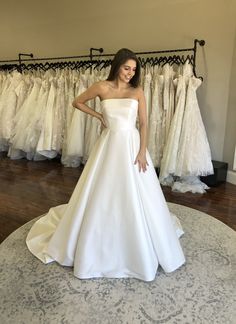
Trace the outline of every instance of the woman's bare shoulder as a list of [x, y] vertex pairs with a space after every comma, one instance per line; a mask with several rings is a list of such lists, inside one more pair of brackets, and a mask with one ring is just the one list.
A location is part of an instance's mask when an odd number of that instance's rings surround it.
[[134, 95], [138, 100], [142, 98], [144, 94], [143, 90], [141, 86], [137, 86], [139, 87], [133, 88], [133, 93]]
[[104, 86], [103, 82], [105, 81], [96, 81], [98, 82], [94, 82], [92, 85], [93, 88], [96, 89], [102, 89]]
[[102, 81], [99, 81], [95, 83], [97, 87], [99, 87], [101, 89], [105, 90], [109, 88], [110, 86], [110, 85], [109, 81], [105, 80], [100, 80]]
[[137, 93], [141, 95], [144, 93], [143, 90], [144, 89], [140, 86], [139, 85], [136, 89]]
[[95, 83], [94, 82], [94, 86], [98, 89], [97, 90], [100, 96], [104, 96], [102, 95], [106, 94], [107, 90], [108, 92], [110, 87], [109, 81], [105, 80], [101, 80], [103, 81], [99, 81]]

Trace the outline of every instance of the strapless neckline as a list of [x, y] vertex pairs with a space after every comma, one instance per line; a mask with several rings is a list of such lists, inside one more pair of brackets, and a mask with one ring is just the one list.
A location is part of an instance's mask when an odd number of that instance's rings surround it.
[[106, 98], [108, 99], [104, 99], [100, 101], [103, 102], [110, 100], [132, 100], [137, 102], [138, 104], [138, 100], [133, 98]]

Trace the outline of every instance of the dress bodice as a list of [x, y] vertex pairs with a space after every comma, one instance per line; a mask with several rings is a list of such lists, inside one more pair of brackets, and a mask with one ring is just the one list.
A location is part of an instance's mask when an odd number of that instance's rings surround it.
[[128, 98], [115, 98], [113, 99], [105, 99], [101, 101], [102, 107], [102, 111], [106, 124], [107, 128], [114, 131], [134, 129], [136, 126], [136, 121], [138, 109], [138, 102], [136, 99]]

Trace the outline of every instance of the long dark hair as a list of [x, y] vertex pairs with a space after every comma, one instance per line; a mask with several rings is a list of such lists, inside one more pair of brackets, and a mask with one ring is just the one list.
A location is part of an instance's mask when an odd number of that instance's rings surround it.
[[110, 71], [109, 75], [107, 79], [109, 81], [113, 81], [117, 78], [119, 71], [120, 66], [130, 59], [134, 60], [136, 63], [136, 68], [135, 73], [131, 80], [130, 81], [131, 86], [136, 88], [139, 84], [140, 80], [141, 66], [139, 61], [134, 52], [126, 48], [122, 48], [116, 53], [112, 62]]

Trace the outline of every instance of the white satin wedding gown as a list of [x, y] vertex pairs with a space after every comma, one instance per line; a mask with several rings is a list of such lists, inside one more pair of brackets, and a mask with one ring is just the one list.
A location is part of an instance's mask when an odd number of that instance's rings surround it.
[[91, 153], [80, 178], [68, 203], [50, 209], [48, 213], [35, 223], [28, 234], [26, 241], [29, 250], [44, 263], [56, 261], [62, 265], [73, 267], [75, 276], [81, 279], [99, 277], [119, 278], [132, 277], [147, 281], [154, 280], [159, 265], [167, 272], [172, 272], [185, 263], [185, 258], [178, 238], [184, 233], [176, 216], [170, 214], [152, 163], [148, 151], [147, 158], [149, 165], [146, 172], [138, 172], [138, 165], [133, 163], [139, 150], [140, 138], [136, 125], [138, 106], [137, 100], [129, 98], [121, 99], [106, 99], [101, 102], [101, 108], [107, 126], [102, 132]]

